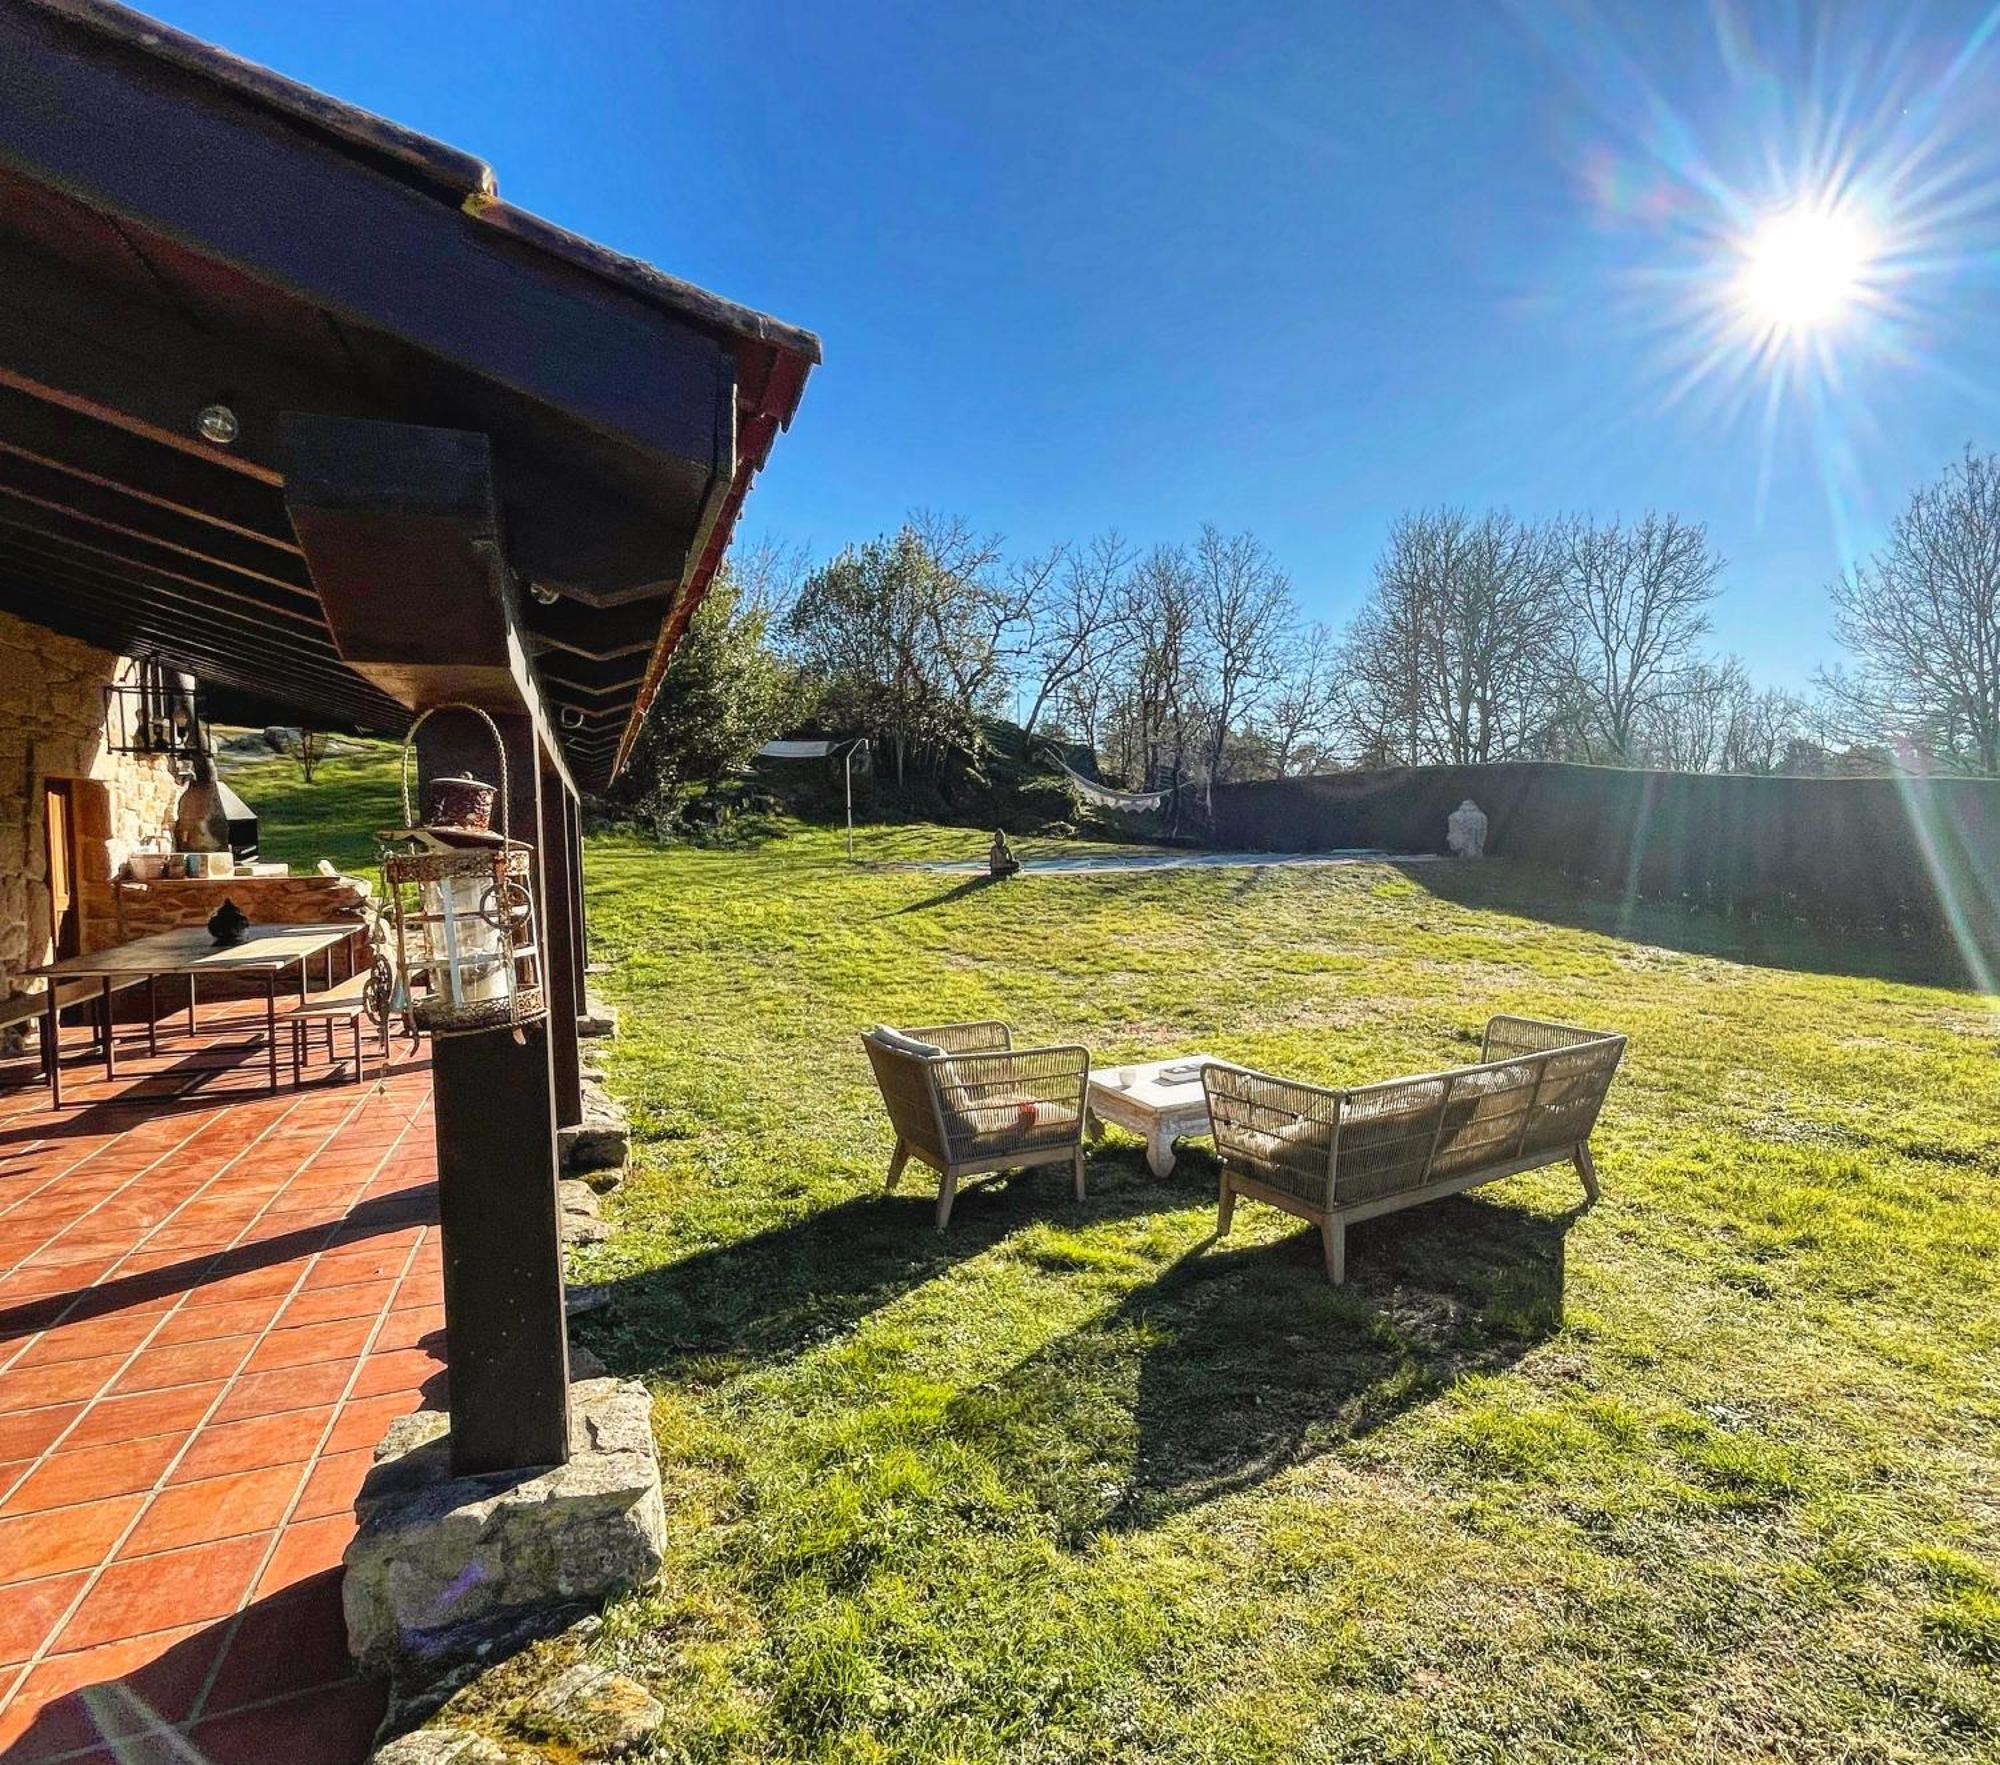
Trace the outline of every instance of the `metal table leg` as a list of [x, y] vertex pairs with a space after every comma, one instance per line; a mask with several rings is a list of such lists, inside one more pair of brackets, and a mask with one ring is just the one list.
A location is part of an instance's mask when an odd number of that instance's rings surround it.
[[62, 1106], [59, 1033], [60, 1007], [58, 1003], [58, 986], [54, 977], [50, 977], [48, 984], [48, 1002], [44, 1030], [44, 1051], [49, 1073], [52, 1097], [51, 1102], [52, 1109], [59, 1110]]
[[106, 1079], [115, 1079], [116, 1074], [112, 1011], [113, 990], [111, 977], [107, 974], [101, 977], [100, 1010], [104, 1046], [103, 1050]]
[[158, 1041], [157, 1028], [158, 1020], [157, 975], [149, 974], [147, 978], [147, 1032], [149, 1057], [158, 1057]]
[[270, 1088], [274, 1094], [279, 1088], [279, 1057], [277, 1037], [276, 992], [278, 970], [266, 969], [266, 1023], [269, 1064]]

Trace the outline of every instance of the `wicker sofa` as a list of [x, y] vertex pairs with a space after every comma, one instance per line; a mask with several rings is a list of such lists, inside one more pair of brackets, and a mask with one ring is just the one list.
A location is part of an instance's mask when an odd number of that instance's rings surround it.
[[1537, 1167], [1566, 1161], [1574, 1163], [1590, 1202], [1599, 1196], [1588, 1140], [1625, 1047], [1625, 1036], [1522, 1018], [1496, 1015], [1487, 1025], [1479, 1064], [1347, 1089], [1328, 1089], [1237, 1068], [1208, 1066], [1203, 1081], [1221, 1166], [1218, 1235], [1227, 1234], [1238, 1195], [1265, 1201], [1320, 1227], [1330, 1281], [1345, 1280], [1345, 1226]]
[[1083, 1136], [1089, 1069], [1089, 1051], [1075, 1044], [1016, 1050], [1007, 1024], [984, 1020], [895, 1031], [881, 1025], [861, 1037], [897, 1138], [886, 1183], [893, 1190], [912, 1156], [940, 1173], [936, 1225], [946, 1228], [961, 1178], [986, 1172], [1068, 1162], [1072, 1165], [1076, 1198], [1085, 1195]]

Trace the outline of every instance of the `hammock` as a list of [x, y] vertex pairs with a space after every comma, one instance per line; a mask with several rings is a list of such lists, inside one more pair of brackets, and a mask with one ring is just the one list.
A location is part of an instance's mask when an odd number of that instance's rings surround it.
[[1076, 772], [1052, 751], [1047, 756], [1064, 773], [1083, 800], [1098, 806], [1134, 812], [1158, 811], [1178, 787], [1146, 792], [1126, 792], [1115, 790]]
[[776, 740], [765, 743], [758, 751], [758, 758], [797, 760], [826, 757], [856, 745], [866, 739], [859, 737], [847, 737], [830, 740]]

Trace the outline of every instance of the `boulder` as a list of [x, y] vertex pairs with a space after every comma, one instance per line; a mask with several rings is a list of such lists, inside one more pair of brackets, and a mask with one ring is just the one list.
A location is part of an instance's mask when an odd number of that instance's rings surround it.
[[343, 1596], [350, 1650], [363, 1672], [391, 1679], [399, 1691], [434, 1680], [454, 1664], [562, 1626], [615, 1592], [644, 1581], [657, 1571], [665, 1544], [665, 1512], [650, 1425], [650, 1396], [641, 1383], [596, 1377], [571, 1386], [571, 1460], [539, 1473], [456, 1478], [450, 1473], [447, 1417], [432, 1410], [397, 1419], [388, 1430], [356, 1502], [358, 1529], [346, 1552]]
[[524, 1713], [526, 1728], [544, 1730], [587, 1760], [619, 1759], [649, 1742], [664, 1717], [664, 1706], [641, 1685], [628, 1677], [587, 1662], [566, 1669], [533, 1696]]
[[454, 1726], [443, 1725], [402, 1735], [371, 1754], [369, 1765], [508, 1765], [508, 1754], [499, 1744], [484, 1736]]

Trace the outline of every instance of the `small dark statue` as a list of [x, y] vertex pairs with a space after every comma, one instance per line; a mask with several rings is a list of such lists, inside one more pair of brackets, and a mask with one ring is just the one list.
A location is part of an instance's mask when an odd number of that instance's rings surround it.
[[215, 944], [225, 948], [241, 944], [247, 936], [251, 923], [247, 916], [230, 899], [226, 899], [207, 922], [207, 928]]
[[992, 877], [998, 879], [1010, 877], [1019, 872], [1021, 865], [1013, 852], [1004, 830], [997, 830], [989, 853], [989, 870]]

